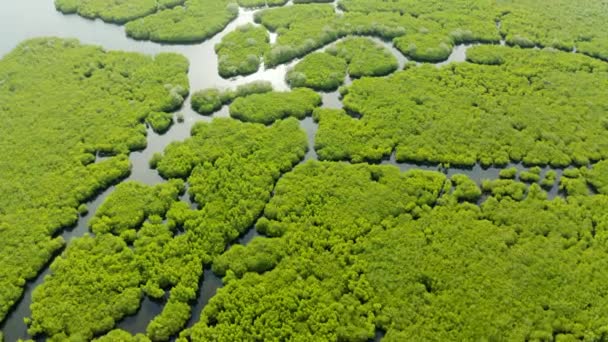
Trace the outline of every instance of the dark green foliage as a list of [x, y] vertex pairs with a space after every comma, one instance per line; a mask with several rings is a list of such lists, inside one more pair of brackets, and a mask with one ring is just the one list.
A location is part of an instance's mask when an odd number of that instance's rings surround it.
[[230, 115], [233, 117], [243, 121], [270, 124], [277, 120], [292, 116], [301, 119], [311, 114], [315, 107], [320, 106], [322, 102], [321, 96], [309, 89], [303, 88], [299, 88], [289, 92], [272, 92], [261, 94], [255, 94], [245, 97], [237, 98], [230, 106]]
[[329, 91], [336, 90], [339, 86], [343, 84], [346, 74], [347, 63], [341, 58], [327, 53], [319, 52], [307, 55], [303, 60], [296, 64], [294, 68], [287, 73], [286, 80], [291, 87], [308, 87], [316, 90]]
[[261, 61], [261, 57], [270, 49], [269, 36], [267, 31], [264, 27], [248, 24], [239, 27], [222, 38], [221, 42], [215, 46], [215, 50], [218, 56], [219, 65], [218, 66], [220, 75], [225, 78], [232, 77], [239, 75], [246, 75], [254, 73], [258, 71]]
[[272, 84], [267, 81], [256, 81], [241, 85], [240, 85], [234, 90], [228, 90], [222, 91], [215, 88], [204, 89], [193, 93], [191, 101], [192, 108], [199, 113], [205, 115], [211, 114], [219, 109], [224, 105], [231, 103], [235, 98], [248, 96], [254, 94], [260, 94], [270, 92], [273, 90]]
[[326, 50], [329, 53], [345, 59], [348, 64], [348, 74], [354, 78], [359, 78], [365, 76], [384, 76], [389, 74], [398, 69], [398, 62], [396, 57], [392, 54], [390, 50], [368, 38], [360, 37], [350, 37], [338, 43], [333, 47]]
[[[144, 148], [146, 144], [145, 127], [141, 124], [151, 113], [170, 111], [180, 106], [188, 91], [187, 60], [175, 54], [160, 54], [154, 58], [134, 53], [106, 52], [98, 47], [80, 45], [76, 40], [36, 39], [24, 42], [0, 61], [0, 115], [4, 119], [0, 129], [0, 148], [6, 155], [0, 159], [0, 193], [9, 195], [0, 198], [0, 239], [3, 243], [0, 253], [0, 321], [19, 296], [26, 279], [32, 279], [40, 269], [63, 244], [62, 238], [54, 238], [60, 229], [76, 222], [78, 205], [130, 173], [130, 164], [126, 154], [131, 150]], [[100, 162], [94, 163], [98, 152], [117, 155]]]
[[[460, 63], [445, 67], [425, 66], [410, 68], [386, 78], [366, 78], [353, 82], [343, 100], [345, 110], [362, 118], [350, 118], [346, 115], [321, 115], [317, 143], [330, 154], [319, 150], [319, 156], [326, 159], [376, 160], [380, 152], [387, 157], [396, 146], [398, 160], [459, 165], [472, 165], [479, 162], [483, 165], [505, 165], [511, 161], [534, 165], [566, 166], [571, 164], [586, 165], [591, 161], [608, 158], [607, 150], [601, 147], [608, 143], [604, 121], [605, 97], [602, 92], [608, 85], [608, 68], [606, 64], [581, 55], [547, 50], [523, 50], [504, 47], [491, 47], [503, 57], [504, 63], [499, 66]], [[486, 49], [490, 47], [475, 47], [468, 50]]]
[[238, 6], [231, 0], [147, 0], [125, 1], [89, 0], [56, 0], [55, 5], [58, 10], [64, 13], [75, 13], [88, 18], [99, 18], [105, 21], [121, 24], [126, 24], [126, 31], [127, 35], [136, 39], [173, 43], [185, 43], [202, 41], [211, 37], [222, 30], [229, 22], [236, 18], [238, 11]]

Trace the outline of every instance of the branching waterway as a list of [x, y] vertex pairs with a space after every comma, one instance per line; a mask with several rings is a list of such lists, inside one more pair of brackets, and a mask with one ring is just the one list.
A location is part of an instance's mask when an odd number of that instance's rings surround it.
[[[240, 10], [239, 16], [220, 33], [201, 44], [187, 45], [164, 45], [133, 40], [127, 37], [122, 26], [107, 24], [99, 20], [87, 20], [75, 15], [64, 15], [56, 11], [52, 0], [20, 0], [3, 7], [0, 13], [0, 56], [7, 54], [20, 42], [31, 37], [54, 36], [79, 39], [82, 43], [98, 45], [108, 50], [120, 50], [152, 54], [163, 52], [175, 52], [186, 56], [190, 62], [189, 77], [191, 91], [212, 87], [231, 88], [256, 80], [265, 80], [271, 82], [275, 90], [288, 90], [284, 75], [298, 60], [270, 69], [264, 69], [249, 76], [223, 80], [218, 74], [218, 60], [213, 47], [227, 34], [242, 24], [253, 23], [253, 10]], [[149, 168], [148, 162], [154, 153], [162, 152], [169, 143], [189, 138], [192, 126], [199, 121], [209, 121], [216, 117], [228, 116], [228, 110], [226, 106], [212, 116], [202, 116], [190, 109], [190, 101], [186, 99], [183, 108], [179, 110], [184, 120], [173, 125], [166, 134], [157, 134], [148, 128], [147, 149], [131, 153], [132, 170], [127, 180], [133, 180], [152, 185], [164, 181], [157, 172]], [[50, 272], [48, 265], [37, 277], [26, 284], [24, 295], [0, 327], [7, 341], [15, 341], [20, 338], [29, 339], [24, 319], [29, 317], [32, 292]], [[449, 176], [460, 172], [479, 182], [483, 179], [497, 179], [500, 168], [483, 168], [478, 165], [470, 169], [443, 169], [438, 166], [397, 163], [394, 153], [381, 164], [397, 165], [402, 171], [414, 168], [442, 171]], [[163, 304], [145, 297], [138, 313], [119, 322], [118, 327], [133, 333], [145, 332], [146, 325], [162, 310]], [[194, 304], [189, 326], [197, 322], [203, 308], [223, 283], [210, 269], [205, 269], [197, 300]], [[89, 212], [80, 219], [75, 227], [64, 230], [61, 234], [67, 243], [89, 232], [88, 223], [100, 205], [115, 188], [111, 186], [87, 204]], [[310, 116], [301, 121], [301, 126], [307, 132], [309, 149], [304, 160], [317, 160], [317, 155], [314, 149], [314, 141], [318, 126]], [[436, 64], [440, 66], [453, 62], [465, 62], [467, 45], [457, 45], [447, 61]], [[342, 108], [338, 91], [322, 94], [324, 108]], [[396, 56], [401, 70], [408, 61], [393, 45], [377, 38], [373, 40], [384, 45]], [[235, 243], [246, 244], [258, 235], [253, 226]], [[558, 195], [557, 184], [549, 192], [550, 198]], [[271, 42], [276, 41], [276, 34], [271, 34]], [[524, 169], [523, 165], [510, 165], [520, 169]], [[348, 76], [344, 83], [348, 84], [352, 81]], [[382, 333], [378, 332], [376, 340], [381, 339]], [[187, 194], [181, 200], [190, 201]], [[558, 170], [558, 182], [562, 173]], [[548, 170], [543, 168], [543, 176]]]

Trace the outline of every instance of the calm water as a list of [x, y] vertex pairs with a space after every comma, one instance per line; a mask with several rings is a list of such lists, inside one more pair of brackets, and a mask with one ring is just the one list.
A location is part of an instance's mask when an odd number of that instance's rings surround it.
[[[98, 20], [87, 20], [74, 15], [65, 16], [55, 10], [52, 0], [20, 0], [5, 4], [0, 12], [0, 57], [11, 51], [18, 43], [29, 38], [45, 36], [54, 36], [79, 39], [82, 43], [99, 45], [108, 50], [121, 50], [152, 54], [163, 52], [177, 52], [187, 57], [190, 62], [189, 78], [191, 91], [211, 87], [233, 87], [256, 80], [266, 80], [271, 82], [276, 90], [288, 90], [284, 78], [286, 71], [297, 61], [245, 77], [239, 77], [227, 80], [220, 77], [217, 72], [217, 59], [213, 47], [228, 32], [240, 25], [253, 22], [253, 11], [241, 10], [240, 16], [222, 32], [204, 43], [184, 46], [166, 45], [132, 40], [126, 37], [123, 27], [104, 23]], [[131, 174], [126, 180], [136, 180], [150, 185], [163, 181], [157, 172], [148, 168], [148, 161], [154, 153], [163, 151], [170, 142], [183, 140], [189, 136], [192, 127], [196, 121], [208, 121], [215, 117], [228, 117], [228, 108], [224, 108], [212, 116], [202, 116], [190, 110], [188, 98], [180, 111], [184, 117], [184, 122], [175, 124], [167, 133], [160, 135], [148, 130], [148, 146], [145, 150], [132, 153], [130, 157], [133, 165]], [[50, 272], [48, 267], [26, 285], [24, 296], [0, 328], [4, 332], [6, 341], [12, 342], [20, 338], [29, 339], [23, 319], [30, 316], [31, 291], [41, 283]], [[154, 301], [145, 297], [138, 313], [119, 322], [117, 326], [133, 333], [143, 333], [151, 319], [161, 312], [164, 305], [163, 301]], [[205, 269], [197, 302], [193, 304], [193, 312], [188, 327], [197, 322], [203, 308], [223, 283], [210, 269]], [[74, 228], [63, 231], [62, 235], [67, 242], [88, 232], [88, 222], [99, 206], [115, 188], [111, 187], [88, 203], [89, 213], [82, 217]], [[301, 125], [308, 135], [309, 149], [304, 160], [318, 159], [313, 147], [318, 125], [309, 117], [301, 121]], [[475, 167], [469, 170], [447, 170], [447, 174], [464, 173], [478, 181], [484, 178], [497, 178], [498, 169]], [[342, 108], [338, 92], [322, 93], [325, 108]], [[404, 170], [415, 168], [438, 170], [438, 167], [396, 163], [394, 154], [382, 163], [395, 165]], [[458, 45], [447, 62], [464, 62], [467, 45]], [[259, 235], [253, 227], [235, 243], [245, 244]], [[375, 39], [388, 47], [398, 59], [400, 69], [408, 60], [391, 45]], [[181, 199], [190, 203], [192, 208], [197, 208], [186, 193]], [[375, 340], [380, 340], [384, 333], [378, 332]], [[271, 41], [276, 40], [276, 34], [271, 34]], [[346, 85], [352, 81], [347, 77]]]

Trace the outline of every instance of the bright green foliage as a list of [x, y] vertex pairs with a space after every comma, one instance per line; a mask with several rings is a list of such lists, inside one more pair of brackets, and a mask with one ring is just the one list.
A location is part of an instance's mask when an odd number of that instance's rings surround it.
[[[282, 240], [269, 238], [258, 238], [252, 240], [246, 247], [239, 244], [233, 246], [225, 253], [214, 260], [213, 265], [213, 272], [219, 275], [224, 276], [228, 270], [232, 271], [237, 277], [241, 278], [245, 272], [253, 272], [262, 273], [272, 269], [279, 263], [283, 256], [285, 246], [282, 245]], [[258, 223], [258, 229], [267, 229], [263, 225], [268, 223], [268, 219], [262, 218]]]
[[[361, 267], [352, 264], [355, 260], [356, 242], [365, 237], [369, 230], [384, 224], [389, 225], [401, 216], [418, 215], [429, 208], [436, 200], [445, 178], [442, 174], [417, 171], [401, 174], [397, 168], [363, 165], [352, 166], [347, 164], [310, 162], [300, 166], [283, 177], [276, 187], [275, 195], [265, 209], [265, 219], [258, 222], [265, 233], [279, 237], [270, 239], [255, 239], [245, 247], [233, 247], [216, 261], [216, 267], [227, 271], [226, 283], [204, 309], [201, 320], [195, 327], [181, 335], [196, 341], [217, 339], [222, 340], [251, 340], [255, 337], [261, 340], [333, 340], [366, 341], [374, 335], [374, 315], [371, 300], [374, 296], [365, 275], [360, 274]], [[262, 274], [246, 273], [238, 280], [243, 271], [266, 272]]]
[[480, 41], [485, 42], [498, 42], [500, 38], [494, 21], [495, 15], [489, 11], [472, 11], [470, 7], [450, 3], [427, 9], [429, 13], [422, 15], [416, 13], [400, 14], [416, 6], [435, 6], [427, 2], [405, 5], [403, 9], [393, 12], [381, 10], [381, 6], [388, 2], [372, 1], [368, 9], [360, 11], [349, 11], [342, 15], [336, 14], [331, 6], [317, 5], [303, 5], [265, 10], [256, 16], [258, 22], [279, 33], [277, 43], [266, 56], [266, 65], [276, 65], [304, 55], [336, 40], [349, 35], [370, 35], [389, 40], [399, 37], [394, 43], [410, 56], [422, 60], [432, 60], [445, 59], [450, 54], [446, 49], [457, 43]]
[[394, 41], [396, 47], [413, 60], [436, 62], [447, 59], [454, 45], [473, 42], [496, 43], [504, 36], [509, 44], [531, 47], [536, 45], [550, 46], [569, 51], [576, 45], [582, 53], [608, 60], [608, 34], [600, 28], [608, 19], [608, 15], [604, 4], [597, 0], [586, 0], [577, 3], [559, 0], [549, 6], [544, 2], [530, 0], [496, 1], [483, 0], [474, 2], [461, 0], [445, 2], [417, 1], [345, 0], [340, 2], [340, 7], [347, 12], [341, 15], [334, 13], [332, 7], [317, 4], [292, 6], [265, 10], [256, 15], [256, 20], [279, 34], [276, 44], [265, 57], [266, 65], [277, 65], [302, 56], [340, 38], [350, 35], [371, 35]]
[[[158, 264], [162, 261], [158, 246], [172, 237], [169, 230], [161, 224], [162, 218], [183, 189], [183, 181], [178, 179], [151, 187], [135, 182], [121, 183], [105, 201], [91, 221], [92, 230], [98, 235], [94, 238], [87, 236], [74, 241], [63, 256], [55, 260], [51, 266], [52, 275], [33, 293], [32, 320], [29, 330], [31, 334], [43, 333], [56, 340], [68, 338], [76, 339], [80, 338], [89, 339], [94, 335], [108, 331], [125, 315], [133, 314], [139, 306], [142, 292], [139, 285], [158, 280]], [[150, 223], [145, 223], [140, 233], [134, 233], [147, 217]], [[155, 234], [154, 239], [146, 239], [146, 234], [152, 230]], [[126, 245], [135, 241], [135, 250], [130, 250]], [[156, 261], [155, 269], [151, 270], [150, 260]], [[128, 232], [134, 232], [130, 238]], [[149, 288], [143, 288], [148, 292]]]
[[254, 18], [256, 23], [262, 24], [273, 32], [281, 29], [287, 29], [294, 23], [309, 21], [313, 19], [333, 17], [335, 13], [333, 7], [328, 5], [314, 5], [296, 6], [288, 6], [275, 9], [256, 12]]
[[215, 88], [210, 88], [198, 91], [192, 94], [191, 103], [193, 110], [201, 114], [206, 115], [211, 114], [220, 109], [224, 105], [231, 103], [235, 98], [248, 96], [254, 94], [260, 94], [270, 92], [273, 90], [272, 84], [267, 81], [256, 81], [241, 85], [240, 85], [234, 90], [226, 90], [222, 91]]
[[508, 168], [500, 170], [499, 175], [500, 178], [503, 179], [515, 179], [516, 176], [518, 171], [516, 167], [512, 167]]
[[348, 74], [354, 78], [359, 78], [365, 76], [385, 76], [397, 70], [398, 66], [397, 58], [392, 54], [390, 50], [368, 38], [360, 37], [349, 37], [330, 48], [326, 51], [329, 53], [345, 59], [348, 64]]
[[173, 123], [173, 115], [169, 113], [161, 112], [153, 112], [147, 117], [146, 122], [149, 123], [153, 130], [158, 133], [165, 133], [170, 127]]
[[529, 186], [508, 180], [500, 182], [522, 186], [528, 195], [517, 200], [491, 196], [481, 206], [458, 202], [455, 193], [443, 192], [445, 177], [439, 173], [418, 171], [400, 173], [395, 167], [308, 162], [282, 178], [258, 225], [265, 233], [277, 237], [254, 240], [246, 247], [234, 247], [216, 260], [218, 270], [226, 273], [225, 284], [205, 308], [199, 323], [180, 335], [180, 341], [193, 340], [325, 340], [366, 341], [373, 338], [375, 329], [385, 330], [387, 341], [462, 341], [504, 339], [518, 341], [539, 339], [576, 340], [601, 336], [608, 321], [603, 313], [608, 307], [608, 298], [600, 294], [608, 277], [605, 245], [607, 217], [597, 210], [608, 204], [607, 196], [579, 196], [549, 201], [538, 185]]
[[3, 342], [4, 341], [3, 334], [0, 330], [0, 342]]
[[499, 179], [497, 180], [484, 180], [482, 183], [482, 187], [483, 191], [489, 193], [494, 197], [499, 200], [506, 198], [511, 198], [515, 200], [522, 200], [525, 196], [527, 189], [526, 184], [509, 179]]
[[[99, 18], [105, 21], [120, 24], [155, 13], [158, 9], [159, 5], [156, 0], [115, 1], [97, 0], [55, 0], [55, 5], [58, 10], [65, 14], [76, 13], [81, 16], [92, 19]], [[176, 0], [181, 4], [185, 0]]]
[[604, 59], [608, 58], [608, 34], [601, 27], [608, 19], [608, 13], [606, 9], [606, 4], [601, 1], [591, 0], [585, 0], [574, 2], [559, 0], [553, 2], [549, 5], [530, 0], [517, 0], [506, 5], [501, 18], [501, 33], [506, 37], [507, 43], [512, 44], [526, 46], [534, 45], [547, 46], [570, 51], [576, 46], [578, 51]]
[[608, 161], [601, 161], [594, 165], [591, 169], [586, 172], [586, 177], [588, 182], [597, 192], [601, 194], [608, 195]]
[[[372, 13], [379, 11], [390, 13], [398, 13], [405, 17], [413, 16], [419, 21], [425, 21], [434, 25], [421, 25], [422, 31], [436, 35], [443, 34], [445, 38], [449, 38], [455, 43], [459, 43], [490, 38], [490, 33], [497, 31], [488, 25], [499, 22], [500, 34], [506, 38], [507, 43], [528, 47], [536, 45], [553, 47], [570, 51], [576, 46], [583, 53], [602, 58], [608, 58], [608, 35], [601, 27], [608, 19], [605, 3], [597, 0], [586, 0], [574, 2], [563, 0], [557, 0], [550, 3], [531, 0], [493, 1], [482, 0], [473, 2], [462, 0], [443, 2], [417, 1], [400, 0], [396, 1], [370, 0], [341, 0], [340, 7], [349, 12]], [[406, 37], [413, 31], [408, 30]], [[489, 35], [484, 38], [484, 31]], [[418, 28], [415, 32], [421, 32]]]
[[150, 215], [162, 215], [167, 212], [175, 198], [184, 191], [184, 185], [182, 180], [173, 180], [151, 187], [135, 182], [122, 183], [118, 185], [112, 194], [99, 208], [90, 222], [91, 231], [97, 235], [108, 233], [119, 235], [128, 230], [138, 228]]
[[394, 40], [396, 49], [397, 48], [407, 56], [415, 60], [433, 62], [439, 62], [447, 59], [451, 53], [453, 46], [452, 40], [442, 34], [433, 34], [426, 32], [422, 32], [397, 38]]
[[[190, 302], [196, 298], [203, 263], [207, 263], [224, 250], [226, 244], [236, 238], [255, 222], [269, 199], [275, 183], [282, 173], [287, 172], [304, 156], [307, 144], [306, 136], [295, 119], [281, 121], [269, 127], [226, 119], [217, 119], [210, 123], [199, 123], [192, 129], [193, 137], [181, 143], [172, 143], [157, 163], [158, 171], [166, 178], [188, 177], [191, 195], [200, 206], [200, 210], [191, 210], [187, 204], [175, 201], [183, 188], [182, 180], [174, 180], [152, 187], [129, 183], [119, 185], [100, 208], [91, 223], [92, 229], [99, 234], [96, 238], [84, 238], [76, 241], [90, 241], [90, 248], [103, 250], [106, 258], [93, 253], [87, 258], [79, 254], [75, 259], [69, 252], [52, 266], [53, 275], [58, 281], [47, 281], [38, 289], [42, 294], [34, 298], [32, 332], [44, 332], [61, 339], [64, 334], [89, 338], [90, 332], [101, 333], [112, 329], [115, 320], [138, 308], [142, 290], [152, 298], [162, 298], [168, 288], [171, 294], [161, 314], [148, 324], [147, 335], [153, 340], [166, 340], [181, 329], [190, 317]], [[95, 305], [103, 307], [101, 303], [113, 303], [112, 298], [106, 291], [114, 288], [114, 282], [108, 282], [105, 277], [95, 278], [96, 291], [74, 284], [82, 277], [100, 273], [102, 267], [119, 270], [130, 267], [133, 262], [138, 274], [130, 274], [129, 297], [124, 310], [109, 308], [112, 314], [99, 310], [109, 318], [93, 322], [89, 313]], [[75, 290], [64, 295], [65, 305], [44, 305], [49, 302], [58, 300], [61, 286], [66, 286]], [[133, 250], [124, 247], [124, 257], [112, 251], [123, 253], [123, 247], [109, 250], [104, 246], [107, 239], [125, 247], [127, 242], [133, 243]], [[68, 324], [61, 320], [72, 317], [64, 312], [86, 312], [81, 319]], [[83, 303], [66, 299], [84, 296], [78, 291], [85, 291], [96, 299]], [[88, 266], [57, 268], [65, 259], [67, 264], [80, 263]], [[176, 229], [184, 230], [184, 234], [173, 236]], [[72, 324], [67, 332], [61, 329]], [[122, 295], [121, 290], [116, 290], [115, 295]], [[113, 260], [118, 257], [124, 264]], [[167, 224], [163, 224], [163, 218], [167, 218]]]
[[94, 340], [96, 342], [118, 342], [116, 341], [123, 342], [150, 342], [149, 338], [142, 334], [138, 334], [134, 336], [124, 330], [116, 329], [101, 337]]
[[557, 172], [554, 170], [549, 170], [545, 175], [545, 176], [541, 182], [541, 186], [544, 188], [548, 188], [549, 189], [553, 187], [554, 186], [557, 179]]
[[176, 6], [172, 8], [159, 11], [151, 15], [127, 23], [125, 27], [127, 35], [133, 38], [141, 40], [149, 40], [157, 42], [180, 43], [187, 43], [203, 41], [213, 36], [225, 28], [229, 22], [236, 18], [238, 14], [238, 6], [230, 0], [185, 0], [183, 6]]
[[294, 68], [287, 73], [286, 80], [291, 87], [308, 87], [316, 90], [333, 91], [343, 84], [346, 75], [347, 63], [341, 58], [327, 53], [319, 52], [307, 55], [304, 59], [296, 64]]
[[222, 92], [218, 89], [214, 88], [210, 88], [193, 92], [191, 99], [191, 103], [192, 109], [201, 114], [206, 115], [211, 114], [220, 109], [224, 105]]
[[529, 169], [531, 170], [521, 172], [519, 178], [522, 181], [528, 183], [535, 183], [539, 181], [540, 179], [540, 174], [541, 170], [539, 166]]
[[454, 184], [455, 188], [452, 194], [459, 200], [461, 200], [473, 202], [477, 202], [481, 196], [482, 192], [476, 183], [470, 179], [465, 175], [461, 174], [457, 174], [453, 176], [452, 175], [451, 180]]
[[[200, 171], [220, 162], [219, 166], [228, 166], [232, 162], [241, 161], [245, 162], [244, 158], [265, 158], [254, 162], [260, 167], [265, 163], [270, 163], [273, 177], [290, 169], [298, 160], [304, 156], [307, 143], [305, 135], [300, 129], [297, 121], [292, 119], [281, 121], [270, 127], [254, 124], [247, 124], [227, 119], [214, 119], [211, 124], [201, 123], [196, 125], [192, 131], [193, 137], [183, 143], [177, 142], [172, 143], [167, 147], [164, 157], [158, 161], [157, 167], [161, 175], [167, 178], [187, 178], [196, 167]], [[196, 193], [193, 183], [190, 179], [191, 191]], [[210, 199], [201, 198], [202, 202]], [[224, 179], [221, 183], [228, 182]], [[229, 161], [232, 157], [235, 161]]]
[[[19, 296], [26, 279], [31, 279], [63, 244], [62, 238], [53, 238], [61, 228], [73, 224], [77, 218], [76, 208], [83, 202], [129, 173], [130, 165], [126, 154], [131, 150], [144, 148], [146, 144], [145, 129], [141, 124], [151, 113], [170, 111], [180, 106], [188, 91], [187, 60], [175, 54], [160, 54], [154, 58], [134, 53], [106, 52], [98, 47], [80, 45], [76, 40], [36, 39], [24, 42], [0, 61], [0, 115], [4, 119], [0, 129], [0, 148], [6, 155], [0, 159], [0, 193], [12, 195], [0, 198], [0, 239], [3, 243], [0, 254], [0, 321]], [[94, 164], [97, 152], [117, 155]]]
[[33, 335], [43, 332], [57, 342], [68, 338], [86, 340], [90, 339], [96, 334], [110, 330], [116, 321], [126, 315], [136, 313], [142, 295], [139, 286], [141, 279], [136, 259], [133, 253], [122, 239], [109, 235], [102, 235], [95, 238], [88, 236], [75, 240], [70, 244], [65, 254], [54, 261], [51, 267], [53, 274], [45, 279], [44, 284], [35, 289], [32, 300], [32, 319], [28, 332]]
[[564, 170], [562, 177], [560, 180], [559, 189], [564, 193], [569, 196], [585, 196], [589, 194], [589, 185], [585, 176], [580, 170], [587, 171], [583, 169], [577, 169], [573, 168]]
[[242, 7], [248, 8], [252, 8], [268, 6], [281, 6], [287, 3], [288, 0], [238, 0], [238, 4]]
[[243, 121], [270, 124], [277, 120], [292, 116], [301, 119], [311, 114], [315, 107], [321, 106], [322, 101], [321, 96], [309, 89], [303, 88], [299, 88], [289, 92], [272, 92], [261, 94], [255, 94], [245, 97], [237, 98], [230, 106], [230, 115], [233, 117]]
[[369, 161], [378, 162], [386, 155], [390, 154], [393, 148], [388, 137], [384, 136], [390, 128], [379, 120], [367, 122], [363, 120], [355, 120], [344, 112], [344, 110], [319, 108], [314, 111], [313, 116], [319, 123], [319, 129], [315, 139], [315, 149], [320, 160], [345, 160], [349, 159], [355, 162]]
[[234, 1], [230, 0], [146, 0], [124, 1], [88, 0], [55, 0], [56, 9], [66, 14], [75, 13], [88, 18], [99, 18], [107, 22], [126, 24], [126, 34], [133, 38], [143, 40], [151, 40], [156, 42], [185, 43], [203, 41], [219, 32], [238, 15], [238, 7]]
[[550, 50], [523, 50], [504, 47], [472, 47], [470, 59], [491, 49], [501, 54], [504, 61], [500, 66], [460, 63], [441, 68], [430, 66], [412, 67], [386, 78], [365, 78], [354, 82], [348, 89], [343, 102], [347, 112], [361, 115], [360, 120], [343, 115], [328, 115], [327, 123], [321, 114], [317, 139], [331, 154], [318, 154], [325, 159], [341, 159], [345, 156], [352, 160], [376, 159], [379, 150], [386, 156], [396, 147], [398, 160], [405, 160], [456, 165], [472, 165], [478, 162], [484, 165], [505, 165], [510, 161], [536, 165], [566, 166], [572, 164], [585, 165], [592, 161], [608, 158], [605, 118], [606, 98], [602, 92], [608, 85], [608, 65], [584, 56]]
[[261, 62], [260, 58], [270, 49], [269, 36], [267, 31], [264, 27], [251, 24], [247, 24], [239, 27], [223, 37], [221, 42], [215, 46], [215, 50], [218, 56], [219, 65], [218, 66], [220, 75], [225, 78], [232, 77], [239, 75], [246, 75], [254, 73], [258, 70]]

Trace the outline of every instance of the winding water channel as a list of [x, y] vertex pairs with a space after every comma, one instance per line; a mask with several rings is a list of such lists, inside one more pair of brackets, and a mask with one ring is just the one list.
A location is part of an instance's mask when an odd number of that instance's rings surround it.
[[[284, 79], [286, 72], [296, 61], [272, 69], [262, 70], [252, 75], [230, 79], [222, 79], [217, 72], [217, 58], [214, 51], [214, 45], [219, 42], [225, 34], [244, 24], [253, 22], [253, 11], [241, 9], [238, 18], [219, 34], [204, 43], [193, 45], [166, 45], [132, 40], [125, 35], [123, 27], [104, 23], [99, 20], [89, 20], [73, 15], [64, 15], [56, 11], [52, 0], [20, 0], [4, 4], [0, 17], [0, 57], [11, 51], [18, 43], [29, 38], [44, 36], [53, 36], [75, 38], [86, 44], [99, 45], [108, 50], [121, 50], [152, 54], [163, 52], [175, 52], [186, 56], [190, 60], [189, 78], [191, 91], [212, 87], [233, 87], [256, 80], [266, 80], [271, 82], [276, 90], [288, 90]], [[229, 110], [225, 107], [212, 116], [202, 116], [190, 110], [188, 98], [180, 111], [184, 117], [184, 123], [175, 123], [167, 133], [160, 135], [148, 130], [148, 145], [145, 150], [133, 153], [129, 156], [133, 166], [131, 174], [127, 179], [154, 185], [163, 181], [157, 172], [148, 168], [148, 161], [154, 153], [163, 151], [170, 142], [183, 140], [189, 137], [191, 128], [196, 121], [208, 121], [215, 117], [227, 116]], [[29, 308], [32, 292], [50, 272], [47, 266], [37, 277], [27, 283], [23, 297], [0, 327], [4, 333], [6, 341], [15, 341], [21, 338], [29, 338], [23, 319], [30, 316]], [[162, 309], [163, 303], [145, 298], [138, 313], [119, 322], [118, 327], [133, 333], [145, 332], [146, 326]], [[484, 169], [478, 166], [468, 169], [453, 169], [443, 170], [436, 166], [425, 166], [396, 162], [394, 153], [384, 164], [396, 165], [402, 170], [417, 168], [442, 171], [449, 175], [462, 172], [477, 181], [498, 178], [499, 168]], [[193, 308], [190, 326], [198, 321], [202, 309], [223, 283], [211, 270], [206, 269], [200, 286], [199, 297]], [[75, 227], [64, 230], [61, 234], [67, 243], [74, 238], [82, 236], [88, 232], [88, 222], [99, 206], [115, 188], [111, 186], [88, 204], [89, 213], [81, 218]], [[304, 160], [318, 159], [313, 147], [318, 125], [309, 117], [301, 121], [301, 125], [308, 135], [309, 148]], [[338, 92], [322, 93], [325, 108], [342, 108]], [[460, 45], [455, 47], [448, 61], [439, 64], [464, 61], [468, 45]], [[374, 39], [389, 48], [398, 59], [401, 69], [408, 60], [390, 44], [378, 39]], [[245, 244], [258, 235], [253, 227], [235, 243]], [[557, 185], [550, 191], [550, 197], [557, 196]], [[271, 40], [276, 39], [276, 35], [271, 33]], [[379, 331], [376, 341], [383, 335]], [[189, 201], [187, 194], [182, 200]], [[521, 170], [522, 165], [515, 165]]]

